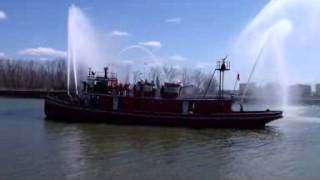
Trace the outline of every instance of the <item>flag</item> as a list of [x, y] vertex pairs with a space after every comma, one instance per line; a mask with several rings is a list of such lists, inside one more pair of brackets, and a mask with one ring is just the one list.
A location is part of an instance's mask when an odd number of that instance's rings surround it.
[[238, 72], [237, 77], [237, 81], [240, 81], [240, 74]]

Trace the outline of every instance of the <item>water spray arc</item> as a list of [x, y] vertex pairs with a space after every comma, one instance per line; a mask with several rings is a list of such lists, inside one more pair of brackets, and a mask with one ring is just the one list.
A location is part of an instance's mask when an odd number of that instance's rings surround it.
[[80, 8], [75, 5], [71, 5], [69, 9], [67, 29], [68, 39], [68, 49], [67, 86], [68, 94], [69, 94], [74, 85], [75, 94], [79, 94], [79, 83], [82, 79], [86, 78], [86, 74], [84, 70], [88, 69], [90, 67], [94, 69], [99, 69], [109, 63], [105, 61], [106, 57], [110, 58], [106, 50], [105, 41], [101, 42], [100, 34], [94, 27], [91, 22], [89, 18]]
[[[277, 70], [272, 73], [277, 76], [276, 82], [278, 82], [280, 86], [278, 91], [273, 94], [279, 96], [276, 101], [284, 107], [287, 101], [287, 94], [286, 87], [288, 82], [287, 75], [287, 68], [285, 65], [285, 58], [284, 54], [285, 46], [285, 41], [292, 31], [292, 24], [290, 20], [286, 19], [281, 19], [273, 24], [273, 25], [257, 36], [256, 41], [251, 43], [251, 50], [257, 50], [257, 55], [250, 73], [248, 79], [246, 86], [242, 94], [241, 101], [239, 102], [243, 103], [248, 91], [250, 83], [259, 63], [263, 58], [262, 57], [265, 53], [269, 60], [264, 63], [276, 63], [270, 68], [264, 68], [269, 74], [271, 70]], [[255, 94], [260, 93], [260, 96], [268, 95], [268, 92], [262, 92], [256, 91]], [[263, 69], [261, 69], [260, 76], [269, 78], [267, 74], [263, 74]], [[247, 35], [241, 38], [247, 37]], [[265, 47], [268, 46], [268, 49]]]
[[[160, 62], [158, 58], [148, 49], [143, 46], [139, 45], [134, 45], [127, 47], [121, 50], [118, 55], [120, 56], [129, 51], [130, 50], [135, 49], [142, 50], [140, 51], [144, 52], [151, 57], [154, 62], [158, 65], [160, 64]], [[144, 74], [144, 78], [146, 78], [145, 75], [146, 77], [145, 73], [146, 69], [145, 71], [145, 66], [143, 69], [144, 73], [142, 74]]]
[[68, 60], [67, 67], [67, 92], [69, 96], [70, 94], [70, 90], [71, 72], [71, 65], [73, 70], [73, 71], [75, 91], [76, 95], [80, 94], [78, 93], [77, 72], [77, 68], [75, 54], [73, 44], [73, 40], [72, 42], [73, 36], [72, 38], [73, 34], [73, 24], [75, 11], [77, 10], [75, 5], [71, 5], [70, 9], [69, 7], [68, 25], [68, 54], [67, 58], [68, 56], [67, 62]]
[[132, 49], [137, 49], [141, 50], [146, 53], [152, 58], [154, 62], [159, 63], [160, 63], [157, 57], [148, 49], [142, 46], [138, 45], [133, 45], [128, 47], [127, 47], [121, 50], [119, 54], [119, 56], [123, 55], [123, 54]]
[[[71, 64], [71, 55], [69, 51], [68, 53], [67, 60], [67, 93], [70, 97], [70, 78]], [[69, 50], [70, 49], [68, 46], [68, 52]], [[69, 40], [69, 37], [68, 38]]]
[[253, 75], [258, 64], [258, 63], [262, 58], [263, 53], [267, 43], [265, 41], [259, 52], [254, 62], [254, 64], [249, 75], [246, 86], [243, 93], [241, 97], [241, 104], [243, 104], [245, 96], [246, 96], [249, 86], [249, 84], [251, 81]]
[[[292, 94], [288, 93], [288, 85], [301, 83], [312, 84], [319, 80], [319, 75], [320, 71], [315, 67], [319, 64], [318, 52], [320, 39], [319, 33], [320, 29], [318, 21], [320, 14], [320, 7], [319, 0], [273, 0], [268, 2], [262, 10], [249, 22], [240, 35], [238, 42], [234, 45], [240, 59], [248, 59], [251, 57], [255, 57], [261, 46], [257, 45], [257, 43], [262, 36], [272, 28], [274, 38], [268, 42], [268, 47], [264, 53], [264, 55], [270, 59], [277, 59], [278, 61], [274, 64], [274, 68], [277, 68], [271, 76], [267, 78], [267, 74], [262, 74], [264, 79], [269, 79], [274, 78], [273, 81], [278, 83], [280, 90], [274, 93], [264, 92], [259, 93], [271, 94], [278, 95], [277, 101], [281, 100], [286, 109]], [[308, 59], [308, 64], [312, 64], [316, 66], [307, 67], [306, 63], [303, 59]], [[246, 69], [245, 65], [243, 68]]]

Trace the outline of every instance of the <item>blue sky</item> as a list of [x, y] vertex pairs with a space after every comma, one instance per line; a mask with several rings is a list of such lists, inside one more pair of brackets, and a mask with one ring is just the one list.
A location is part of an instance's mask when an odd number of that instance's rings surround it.
[[0, 56], [25, 58], [36, 57], [40, 59], [50, 56], [65, 55], [67, 50], [67, 20], [69, 7], [73, 4], [81, 8], [90, 19], [98, 32], [110, 36], [100, 40], [116, 48], [116, 52], [128, 46], [139, 44], [148, 48], [160, 59], [175, 60], [190, 68], [200, 66], [206, 67], [214, 65], [216, 60], [229, 54], [234, 70], [230, 76], [235, 77], [237, 72], [240, 72], [242, 81], [246, 80], [253, 66], [253, 62], [264, 43], [267, 49], [262, 56], [262, 61], [258, 66], [254, 76], [254, 81], [264, 82], [276, 80], [281, 83], [290, 84], [297, 82], [310, 83], [318, 83], [320, 75], [318, 68], [319, 63], [320, 31], [319, 19], [320, 15], [320, 0], [207, 0], [196, 1], [192, 0], [177, 1], [167, 0], [124, 0], [120, 1], [102, 0], [55, 0], [30, 0], [26, 1], [16, 0], [0, 0]]
[[106, 1], [104, 0], [78, 1], [56, 0], [58, 1], [40, 0], [31, 0], [27, 1], [15, 0], [2, 0], [0, 3], [0, 11], [4, 12], [7, 17], [0, 19], [0, 52], [5, 55], [10, 57], [21, 56], [20, 52], [25, 49], [42, 47], [47, 48], [51, 48], [61, 51], [66, 51], [67, 44], [66, 40], [68, 8], [72, 4], [76, 4], [89, 16], [93, 23], [100, 32], [108, 34], [114, 31], [121, 31], [115, 34], [128, 33], [128, 36], [117, 37], [117, 41], [124, 47], [141, 42], [156, 41], [160, 42], [161, 46], [156, 53], [160, 56], [168, 56], [183, 57], [186, 61], [201, 62], [205, 62], [212, 61], [228, 53], [228, 50], [235, 39], [246, 25], [265, 5], [269, 1], [265, 0], [254, 1], [252, 0], [242, 0], [214, 1], [210, 0], [194, 1], [189, 0], [183, 1], [160, 0], [156, 1], [144, 0]]

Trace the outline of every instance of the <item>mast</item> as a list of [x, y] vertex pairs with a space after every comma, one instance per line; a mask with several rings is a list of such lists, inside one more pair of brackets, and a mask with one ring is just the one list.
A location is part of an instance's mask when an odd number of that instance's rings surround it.
[[230, 62], [226, 60], [228, 58], [226, 57], [221, 60], [217, 62], [216, 71], [219, 71], [219, 86], [218, 97], [219, 99], [223, 99], [224, 93], [224, 75], [225, 71], [230, 71]]

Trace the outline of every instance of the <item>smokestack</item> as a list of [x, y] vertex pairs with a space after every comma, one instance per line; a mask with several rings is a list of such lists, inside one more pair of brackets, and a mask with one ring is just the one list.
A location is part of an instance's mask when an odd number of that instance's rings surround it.
[[105, 73], [104, 78], [107, 79], [108, 77], [108, 67], [105, 67], [104, 70], [104, 75]]

